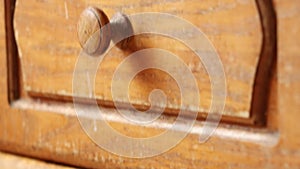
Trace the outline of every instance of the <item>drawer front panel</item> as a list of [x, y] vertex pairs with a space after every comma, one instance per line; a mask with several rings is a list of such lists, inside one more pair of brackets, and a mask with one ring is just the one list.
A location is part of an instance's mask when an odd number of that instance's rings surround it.
[[[231, 0], [220, 1], [216, 0], [194, 1], [182, 1], [178, 0], [168, 1], [160, 1], [156, 0], [148, 1], [133, 0], [129, 1], [89, 0], [85, 1], [57, 0], [49, 1], [25, 0], [18, 0], [14, 21], [16, 38], [20, 57], [24, 89], [30, 96], [47, 97], [72, 100], [72, 81], [75, 64], [81, 49], [77, 36], [77, 22], [82, 11], [89, 6], [94, 6], [102, 9], [110, 19], [117, 11], [128, 15], [143, 12], [163, 12], [178, 16], [190, 22], [203, 31], [214, 46], [223, 64], [227, 83], [227, 96], [224, 114], [235, 117], [249, 118], [255, 74], [262, 44], [262, 34], [260, 17], [254, 0], [245, 0], [241, 1]], [[211, 86], [209, 77], [203, 65], [197, 56], [188, 48], [177, 40], [157, 35], [142, 35], [137, 38], [138, 49], [151, 48], [159, 48], [167, 50], [181, 58], [191, 70], [196, 79], [200, 93], [200, 105], [198, 112], [207, 113], [211, 104]], [[129, 86], [129, 93], [130, 103], [123, 104], [132, 104], [139, 109], [147, 109], [150, 105], [148, 98], [150, 92], [154, 89], [162, 89], [168, 98], [166, 112], [176, 113], [180, 107], [180, 91], [174, 79], [166, 73], [159, 70], [149, 69], [138, 74]], [[131, 52], [114, 47], [106, 56], [102, 62], [95, 78], [95, 95], [99, 102], [104, 105], [113, 106], [111, 91], [111, 83], [115, 69]], [[125, 98], [118, 98], [119, 101]]]

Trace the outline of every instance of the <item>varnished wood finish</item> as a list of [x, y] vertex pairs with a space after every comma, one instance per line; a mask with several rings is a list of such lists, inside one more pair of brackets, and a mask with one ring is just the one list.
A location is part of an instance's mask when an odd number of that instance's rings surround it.
[[[8, 82], [7, 80], [8, 86], [8, 92], [9, 90], [8, 97], [9, 101], [12, 101], [17, 99], [20, 97], [20, 70], [19, 63], [17, 46], [15, 40], [15, 35], [13, 29], [13, 20], [15, 5], [15, 0], [10, 0], [12, 1], [5, 1], [4, 5], [6, 9], [8, 9], [5, 14], [5, 18], [6, 22], [5, 26], [6, 36], [6, 49], [8, 57], [7, 61], [8, 71]], [[18, 77], [19, 77], [19, 78], [15, 78]]]
[[[109, 24], [109, 20], [106, 15], [101, 9], [93, 7], [88, 7], [88, 8], [84, 10], [81, 14], [79, 18], [77, 29], [78, 40], [81, 46], [85, 52], [92, 56], [97, 55], [104, 53], [107, 49], [111, 40], [111, 32]], [[104, 26], [106, 26], [104, 30], [103, 28]], [[100, 30], [102, 27], [102, 32]]]
[[253, 89], [251, 108], [251, 117], [255, 124], [261, 124], [261, 125], [266, 123], [266, 116], [267, 106], [270, 88], [270, 85], [272, 74], [275, 70], [277, 58], [277, 37], [276, 16], [272, 1], [268, 0], [257, 0], [257, 4], [260, 10], [260, 16], [262, 24], [262, 29], [264, 33], [263, 42], [263, 46], [257, 66], [256, 71]]
[[[91, 168], [195, 168], [264, 168], [268, 169], [299, 168], [300, 164], [300, 136], [299, 123], [300, 115], [299, 111], [300, 107], [300, 79], [299, 74], [300, 70], [299, 43], [297, 43], [300, 38], [300, 2], [292, 0], [274, 0], [275, 11], [277, 16], [278, 42], [278, 60], [270, 86], [270, 94], [267, 109], [268, 118], [266, 129], [257, 129], [249, 127], [239, 127], [235, 125], [220, 125], [213, 137], [205, 144], [198, 144], [198, 133], [201, 126], [200, 122], [196, 123], [192, 133], [173, 149], [159, 156], [143, 159], [132, 159], [120, 157], [109, 153], [96, 146], [85, 134], [81, 129], [71, 104], [69, 103], [32, 100], [28, 98], [15, 101], [11, 106], [8, 101], [8, 90], [7, 81], [8, 77], [7, 52], [5, 39], [6, 33], [4, 20], [0, 20], [0, 100], [1, 104], [0, 117], [0, 149], [33, 157], [79, 166]], [[111, 108], [106, 113], [114, 117], [113, 126], [121, 132], [128, 134], [148, 136], [160, 132], [159, 125], [146, 128], [135, 126], [129, 126], [118, 118]], [[4, 5], [0, 5], [0, 17], [4, 18]], [[162, 123], [168, 123], [171, 117], [167, 117]]]
[[0, 153], [0, 168], [3, 169], [34, 169], [72, 169], [71, 167], [67, 167], [56, 164], [49, 163], [33, 159], [20, 156], [12, 155], [7, 153], [1, 152]]
[[[254, 0], [239, 1], [225, 0], [227, 1], [208, 0], [200, 3], [193, 1], [170, 1], [166, 3], [156, 0], [150, 3], [142, 1], [129, 1], [125, 3], [121, 1], [78, 1], [74, 3], [70, 1], [37, 1], [33, 0], [25, 1], [20, 0], [17, 4], [15, 21], [15, 28], [20, 55], [24, 83], [23, 87], [31, 96], [56, 98], [65, 99], [72, 98], [72, 76], [76, 60], [81, 48], [76, 37], [77, 32], [76, 27], [80, 13], [88, 6], [94, 6], [102, 9], [110, 19], [117, 11], [128, 15], [140, 12], [165, 12], [179, 16], [194, 24], [204, 32], [215, 47], [224, 66], [226, 76], [228, 92], [224, 114], [232, 117], [249, 118], [255, 74], [262, 46], [262, 30], [259, 12]], [[177, 114], [180, 104], [180, 92], [176, 83], [168, 74], [155, 70], [148, 70], [140, 73], [131, 83], [129, 90], [130, 103], [143, 110], [147, 109], [150, 105], [148, 97], [151, 90], [159, 88], [164, 91], [168, 99], [166, 112]], [[185, 46], [179, 42], [165, 37], [143, 35], [135, 44], [137, 49], [150, 48], [160, 48], [165, 49], [177, 55], [189, 66], [198, 82], [201, 100], [198, 112], [208, 113], [211, 101], [211, 86], [209, 77], [197, 56]], [[111, 82], [115, 69], [124, 58], [133, 52], [114, 48], [103, 61], [95, 79], [95, 94], [101, 105], [113, 106], [111, 91]], [[167, 27], [171, 23], [161, 23], [161, 27]], [[189, 89], [190, 94], [195, 92]], [[125, 99], [118, 98], [119, 102]]]

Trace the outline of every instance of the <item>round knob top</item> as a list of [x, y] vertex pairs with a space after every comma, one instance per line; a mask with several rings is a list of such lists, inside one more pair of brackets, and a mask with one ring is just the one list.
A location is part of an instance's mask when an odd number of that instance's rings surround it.
[[111, 40], [111, 33], [110, 26], [108, 18], [103, 11], [97, 8], [93, 7], [89, 7], [83, 11], [79, 19], [78, 24], [77, 30], [79, 42], [84, 51], [85, 52], [90, 55], [98, 55], [104, 53], [105, 51], [108, 47]]

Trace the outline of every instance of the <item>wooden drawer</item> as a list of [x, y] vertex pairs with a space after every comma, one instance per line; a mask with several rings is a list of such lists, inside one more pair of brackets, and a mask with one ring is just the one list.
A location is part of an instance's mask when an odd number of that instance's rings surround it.
[[[145, 1], [129, 1], [125, 3], [121, 1], [75, 1], [38, 1], [34, 0], [24, 1], [17, 1], [14, 25], [21, 64], [23, 81], [23, 87], [29, 96], [52, 98], [62, 100], [72, 100], [72, 79], [76, 61], [81, 50], [77, 36], [77, 23], [81, 12], [88, 6], [100, 7], [110, 18], [118, 11], [128, 15], [143, 12], [162, 12], [172, 14], [183, 18], [195, 25], [205, 33], [215, 48], [223, 65], [226, 78], [227, 92], [226, 104], [223, 114], [229, 117], [235, 117], [245, 119], [250, 119], [251, 106], [253, 98], [255, 77], [258, 67], [259, 59], [263, 50], [263, 32], [260, 14], [255, 0], [237, 1], [228, 0], [220, 2], [216, 0], [199, 2], [195, 1], [173, 1], [163, 2], [154, 0], [150, 3]], [[211, 105], [212, 96], [210, 79], [201, 61], [192, 51], [177, 40], [156, 35], [143, 35], [138, 39], [139, 48], [160, 48], [171, 52], [178, 56], [186, 63], [196, 79], [200, 93], [200, 107], [191, 111], [207, 114]], [[133, 104], [137, 109], [145, 110], [149, 108], [150, 104], [148, 100], [149, 93], [156, 88], [162, 89], [168, 98], [165, 112], [175, 114], [179, 111], [181, 98], [178, 84], [167, 74], [161, 71], [150, 69], [138, 74], [129, 86], [129, 93], [130, 103], [125, 102], [124, 104]], [[116, 68], [131, 52], [121, 50], [115, 47], [105, 57], [95, 78], [95, 96], [102, 105], [113, 106], [111, 91], [111, 81]], [[123, 98], [116, 98], [122, 102]], [[246, 123], [253, 123], [253, 119]], [[243, 123], [244, 120], [236, 120]], [[193, 93], [191, 88], [188, 92]]]
[[[296, 40], [300, 38], [299, 11], [300, 3], [292, 0], [262, 0], [252, 1], [248, 0], [200, 1], [140, 1], [136, 0], [124, 1], [65, 1], [17, 0], [16, 9], [13, 0], [5, 0], [4, 5], [0, 5], [0, 16], [6, 20], [0, 20], [0, 93], [0, 150], [43, 160], [80, 167], [93, 168], [249, 168], [300, 168], [300, 158], [299, 101], [299, 45]], [[77, 39], [76, 25], [80, 14], [88, 6], [95, 6], [103, 9], [110, 19], [117, 11], [130, 15], [139, 12], [167, 12], [181, 17], [194, 24], [204, 32], [215, 47], [223, 64], [227, 83], [227, 99], [223, 120], [208, 141], [199, 144], [199, 138], [205, 125], [202, 119], [197, 120], [188, 134], [180, 143], [168, 151], [150, 158], [135, 159], [114, 154], [96, 145], [83, 129], [79, 121], [72, 102], [72, 76], [76, 60], [81, 49]], [[164, 72], [152, 69], [139, 73], [130, 86], [130, 101], [126, 105], [132, 104], [139, 109], [144, 110], [150, 106], [147, 99], [150, 91], [156, 88], [162, 89], [169, 98], [166, 113], [152, 125], [147, 126], [130, 124], [115, 110], [110, 91], [112, 74], [118, 64], [129, 56], [130, 52], [114, 48], [103, 61], [103, 70], [99, 70], [95, 82], [95, 94], [100, 105], [105, 108], [104, 119], [117, 131], [129, 137], [150, 137], [162, 133], [172, 125], [177, 113], [180, 98], [178, 88], [174, 80]], [[199, 117], [205, 117], [210, 105], [211, 93], [209, 78], [200, 60], [185, 46], [176, 40], [160, 36], [144, 35], [139, 38], [142, 48], [156, 47], [168, 50], [177, 55], [188, 65], [196, 79], [201, 98], [199, 110], [192, 113], [199, 113]], [[101, 120], [86, 117], [86, 122], [92, 124]], [[124, 144], [112, 142], [116, 148], [125, 148]], [[175, 134], [182, 133], [180, 129], [174, 130]], [[167, 137], [162, 143], [172, 140]], [[14, 39], [14, 34], [17, 40], [16, 45]]]

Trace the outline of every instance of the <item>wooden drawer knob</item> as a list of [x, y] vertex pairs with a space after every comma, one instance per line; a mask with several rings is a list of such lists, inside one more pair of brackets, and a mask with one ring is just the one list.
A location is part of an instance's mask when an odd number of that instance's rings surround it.
[[77, 30], [79, 42], [81, 46], [86, 53], [90, 55], [98, 55], [104, 53], [107, 48], [108, 48], [111, 38], [111, 31], [109, 23], [109, 20], [105, 13], [101, 10], [97, 8], [93, 7], [89, 7], [83, 11], [79, 18]]
[[110, 23], [106, 14], [102, 10], [95, 7], [87, 7], [82, 13], [79, 18], [77, 31], [78, 35], [79, 42], [84, 51], [88, 54], [94, 56], [103, 54], [109, 46], [111, 40], [117, 43], [117, 46], [121, 48], [125, 48], [130, 38], [121, 39], [125, 37], [133, 35], [133, 29], [129, 20], [124, 14], [118, 13], [112, 18]]

